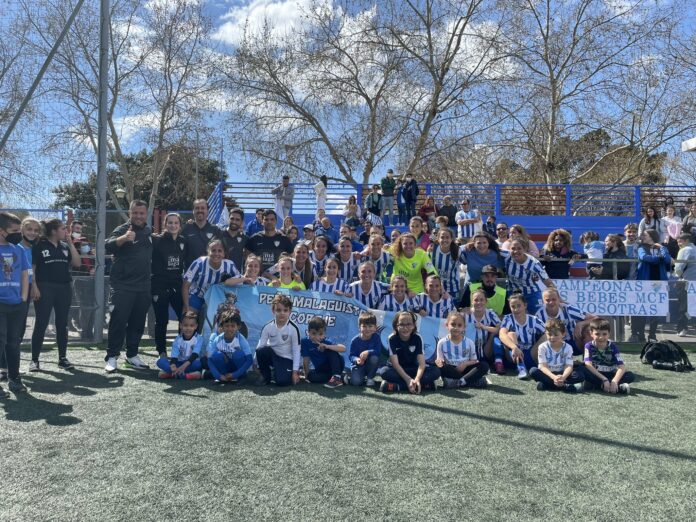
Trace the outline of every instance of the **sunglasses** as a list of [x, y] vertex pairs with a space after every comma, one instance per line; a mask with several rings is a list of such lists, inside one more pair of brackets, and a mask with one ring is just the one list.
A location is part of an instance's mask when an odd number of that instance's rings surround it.
[[507, 230], [509, 229], [506, 227], [498, 227], [496, 230], [498, 231]]

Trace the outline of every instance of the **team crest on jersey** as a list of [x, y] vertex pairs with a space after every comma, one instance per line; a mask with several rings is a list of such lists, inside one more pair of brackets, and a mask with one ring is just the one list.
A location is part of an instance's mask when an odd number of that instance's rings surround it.
[[150, 236], [148, 236], [149, 241], [152, 245], [152, 237]]
[[66, 249], [62, 249], [62, 252], [65, 257], [68, 257], [68, 250]]
[[539, 277], [537, 274], [533, 274], [532, 279], [534, 282], [538, 282], [540, 278]]
[[411, 265], [414, 270], [417, 266], [417, 263], [416, 262], [412, 262]]
[[157, 302], [159, 297], [158, 295], [154, 295], [153, 298], [152, 298], [155, 303]]
[[290, 337], [289, 336], [288, 334], [283, 334], [281, 337], [283, 341], [288, 341], [286, 340]]
[[237, 242], [240, 243], [241, 243], [242, 239], [242, 237], [240, 236], [237, 237]]
[[180, 249], [181, 250], [183, 251], [185, 247], [184, 243], [180, 243], [179, 245]]
[[276, 241], [278, 240], [274, 241], [274, 243], [275, 247], [279, 247], [280, 241]]
[[209, 233], [206, 233], [206, 237], [210, 240], [212, 238], [213, 234], [211, 232], [207, 232]]
[[414, 345], [409, 345], [409, 347], [408, 347], [410, 352], [413, 353], [415, 352], [416, 348], [416, 346]]

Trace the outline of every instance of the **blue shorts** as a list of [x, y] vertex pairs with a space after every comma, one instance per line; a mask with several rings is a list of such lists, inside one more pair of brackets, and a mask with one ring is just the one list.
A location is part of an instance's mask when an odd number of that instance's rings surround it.
[[203, 308], [204, 303], [204, 299], [201, 298], [196, 295], [189, 294], [189, 306], [199, 311]]

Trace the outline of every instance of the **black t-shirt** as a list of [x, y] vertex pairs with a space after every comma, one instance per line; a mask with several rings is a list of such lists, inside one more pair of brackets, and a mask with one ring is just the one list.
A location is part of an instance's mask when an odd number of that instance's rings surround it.
[[186, 240], [179, 234], [175, 240], [170, 234], [166, 232], [160, 235], [153, 235], [152, 272], [152, 281], [154, 284], [175, 285], [182, 285], [182, 275], [188, 267], [185, 264], [187, 247]]
[[292, 253], [293, 248], [290, 240], [278, 231], [275, 236], [266, 236], [264, 232], [260, 232], [250, 237], [246, 243], [246, 249], [259, 257], [262, 263], [262, 271], [267, 270], [277, 262], [282, 253]]
[[222, 236], [222, 231], [217, 227], [207, 221], [202, 229], [195, 223], [186, 224], [180, 234], [185, 238], [187, 244], [186, 263], [187, 268], [199, 257], [207, 255], [207, 247], [209, 242], [213, 239], [220, 239]]
[[240, 272], [244, 272], [244, 250], [249, 237], [245, 234], [240, 232], [236, 236], [232, 237], [226, 230], [222, 236], [222, 240], [225, 247], [225, 257], [233, 261]]
[[60, 241], [57, 246], [45, 239], [38, 242], [32, 249], [32, 264], [36, 266], [36, 270], [34, 274], [37, 283], [70, 283], [72, 279], [70, 273], [70, 264], [72, 257], [70, 250], [67, 243]]
[[418, 355], [423, 355], [423, 344], [420, 335], [413, 333], [407, 341], [403, 341], [398, 334], [392, 334], [389, 338], [389, 356], [396, 355], [398, 359], [399, 365], [403, 368], [412, 368], [418, 366]]
[[448, 226], [452, 227], [456, 225], [456, 221], [455, 217], [457, 212], [457, 207], [453, 205], [442, 205], [436, 212], [437, 216], [444, 216], [448, 218]]

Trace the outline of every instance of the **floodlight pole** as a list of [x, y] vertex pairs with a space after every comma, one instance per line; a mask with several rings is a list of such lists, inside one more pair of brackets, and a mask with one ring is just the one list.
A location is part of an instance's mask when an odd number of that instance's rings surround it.
[[47, 56], [42, 66], [29, 89], [20, 104], [12, 120], [0, 140], [0, 153], [3, 150], [9, 138], [36, 90], [58, 49], [71, 27], [73, 22], [81, 8], [85, 0], [79, 0], [73, 9], [70, 16], [53, 46]]
[[107, 179], [107, 146], [108, 90], [110, 18], [110, 0], [100, 0], [100, 37], [99, 70], [98, 130], [98, 148], [97, 153], [98, 159], [96, 205], [97, 209], [96, 234], [96, 246], [95, 295], [95, 342], [102, 342], [105, 313], [105, 265], [106, 215]]

